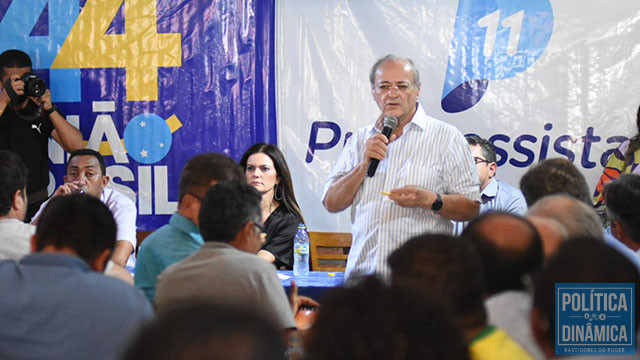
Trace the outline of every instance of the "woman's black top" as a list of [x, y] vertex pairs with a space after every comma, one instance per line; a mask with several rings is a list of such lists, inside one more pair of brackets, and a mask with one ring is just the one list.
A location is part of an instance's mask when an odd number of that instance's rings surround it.
[[293, 265], [293, 240], [299, 224], [301, 220], [297, 215], [289, 212], [283, 204], [280, 204], [270, 215], [265, 222], [264, 226], [267, 232], [267, 238], [265, 243], [261, 248], [268, 251], [275, 256], [274, 266], [278, 269], [292, 269]]

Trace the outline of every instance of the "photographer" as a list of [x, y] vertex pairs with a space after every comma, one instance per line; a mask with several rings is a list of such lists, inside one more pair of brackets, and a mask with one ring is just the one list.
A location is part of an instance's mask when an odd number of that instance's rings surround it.
[[68, 123], [51, 101], [51, 94], [45, 83], [32, 73], [32, 62], [27, 54], [19, 50], [8, 50], [0, 54], [0, 74], [2, 79], [0, 85], [0, 149], [11, 151], [17, 154], [28, 168], [27, 188], [28, 206], [26, 221], [30, 219], [47, 197], [47, 188], [49, 180], [48, 141], [50, 135], [64, 150], [69, 152], [83, 148], [83, 140], [80, 131]]

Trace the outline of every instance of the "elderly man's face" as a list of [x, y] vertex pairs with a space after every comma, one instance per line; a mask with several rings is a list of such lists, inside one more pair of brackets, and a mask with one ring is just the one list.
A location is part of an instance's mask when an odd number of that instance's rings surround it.
[[397, 60], [383, 62], [376, 71], [375, 76], [374, 88], [372, 90], [373, 96], [378, 106], [385, 115], [392, 115], [397, 117], [401, 123], [409, 120], [415, 111], [417, 101], [420, 91], [420, 86], [416, 87], [413, 80], [413, 73], [411, 65], [405, 61]]
[[89, 195], [99, 198], [105, 186], [107, 185], [109, 178], [102, 173], [98, 159], [90, 155], [80, 155], [72, 158], [67, 167], [67, 173], [64, 178], [66, 182], [75, 184], [79, 190]]

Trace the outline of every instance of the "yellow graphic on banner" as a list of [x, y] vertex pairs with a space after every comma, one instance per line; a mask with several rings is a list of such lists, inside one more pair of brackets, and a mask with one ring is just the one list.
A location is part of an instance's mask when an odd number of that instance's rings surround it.
[[[169, 118], [165, 120], [171, 131], [173, 133], [182, 127], [183, 124], [175, 114], [172, 114]], [[105, 156], [109, 156], [113, 155], [113, 152], [111, 146], [108, 141], [101, 141], [98, 151], [101, 155]], [[126, 149], [124, 139], [120, 139], [122, 145], [126, 153]], [[84, 143], [84, 147], [87, 148], [89, 141], [85, 140]]]
[[[128, 101], [158, 101], [158, 67], [174, 67], [181, 66], [181, 33], [157, 34], [157, 20], [156, 0], [88, 0], [84, 6], [52, 65], [51, 68], [126, 68], [126, 92]], [[124, 1], [125, 14], [125, 33], [109, 35], [105, 33]]]
[[178, 118], [174, 113], [172, 116], [171, 116], [167, 119], [165, 121], [168, 125], [171, 131], [171, 133], [175, 132], [177, 130], [182, 127], [182, 124]]

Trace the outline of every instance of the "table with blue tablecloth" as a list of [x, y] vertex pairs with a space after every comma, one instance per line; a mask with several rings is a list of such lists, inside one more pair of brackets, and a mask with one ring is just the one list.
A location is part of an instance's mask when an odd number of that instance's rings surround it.
[[332, 272], [310, 271], [308, 276], [302, 277], [293, 275], [293, 271], [287, 270], [279, 270], [278, 274], [282, 284], [287, 292], [288, 294], [291, 284], [291, 280], [295, 280], [298, 287], [298, 294], [310, 297], [318, 301], [321, 301], [323, 294], [329, 289], [333, 287], [338, 287], [342, 285], [344, 281], [344, 272]]

